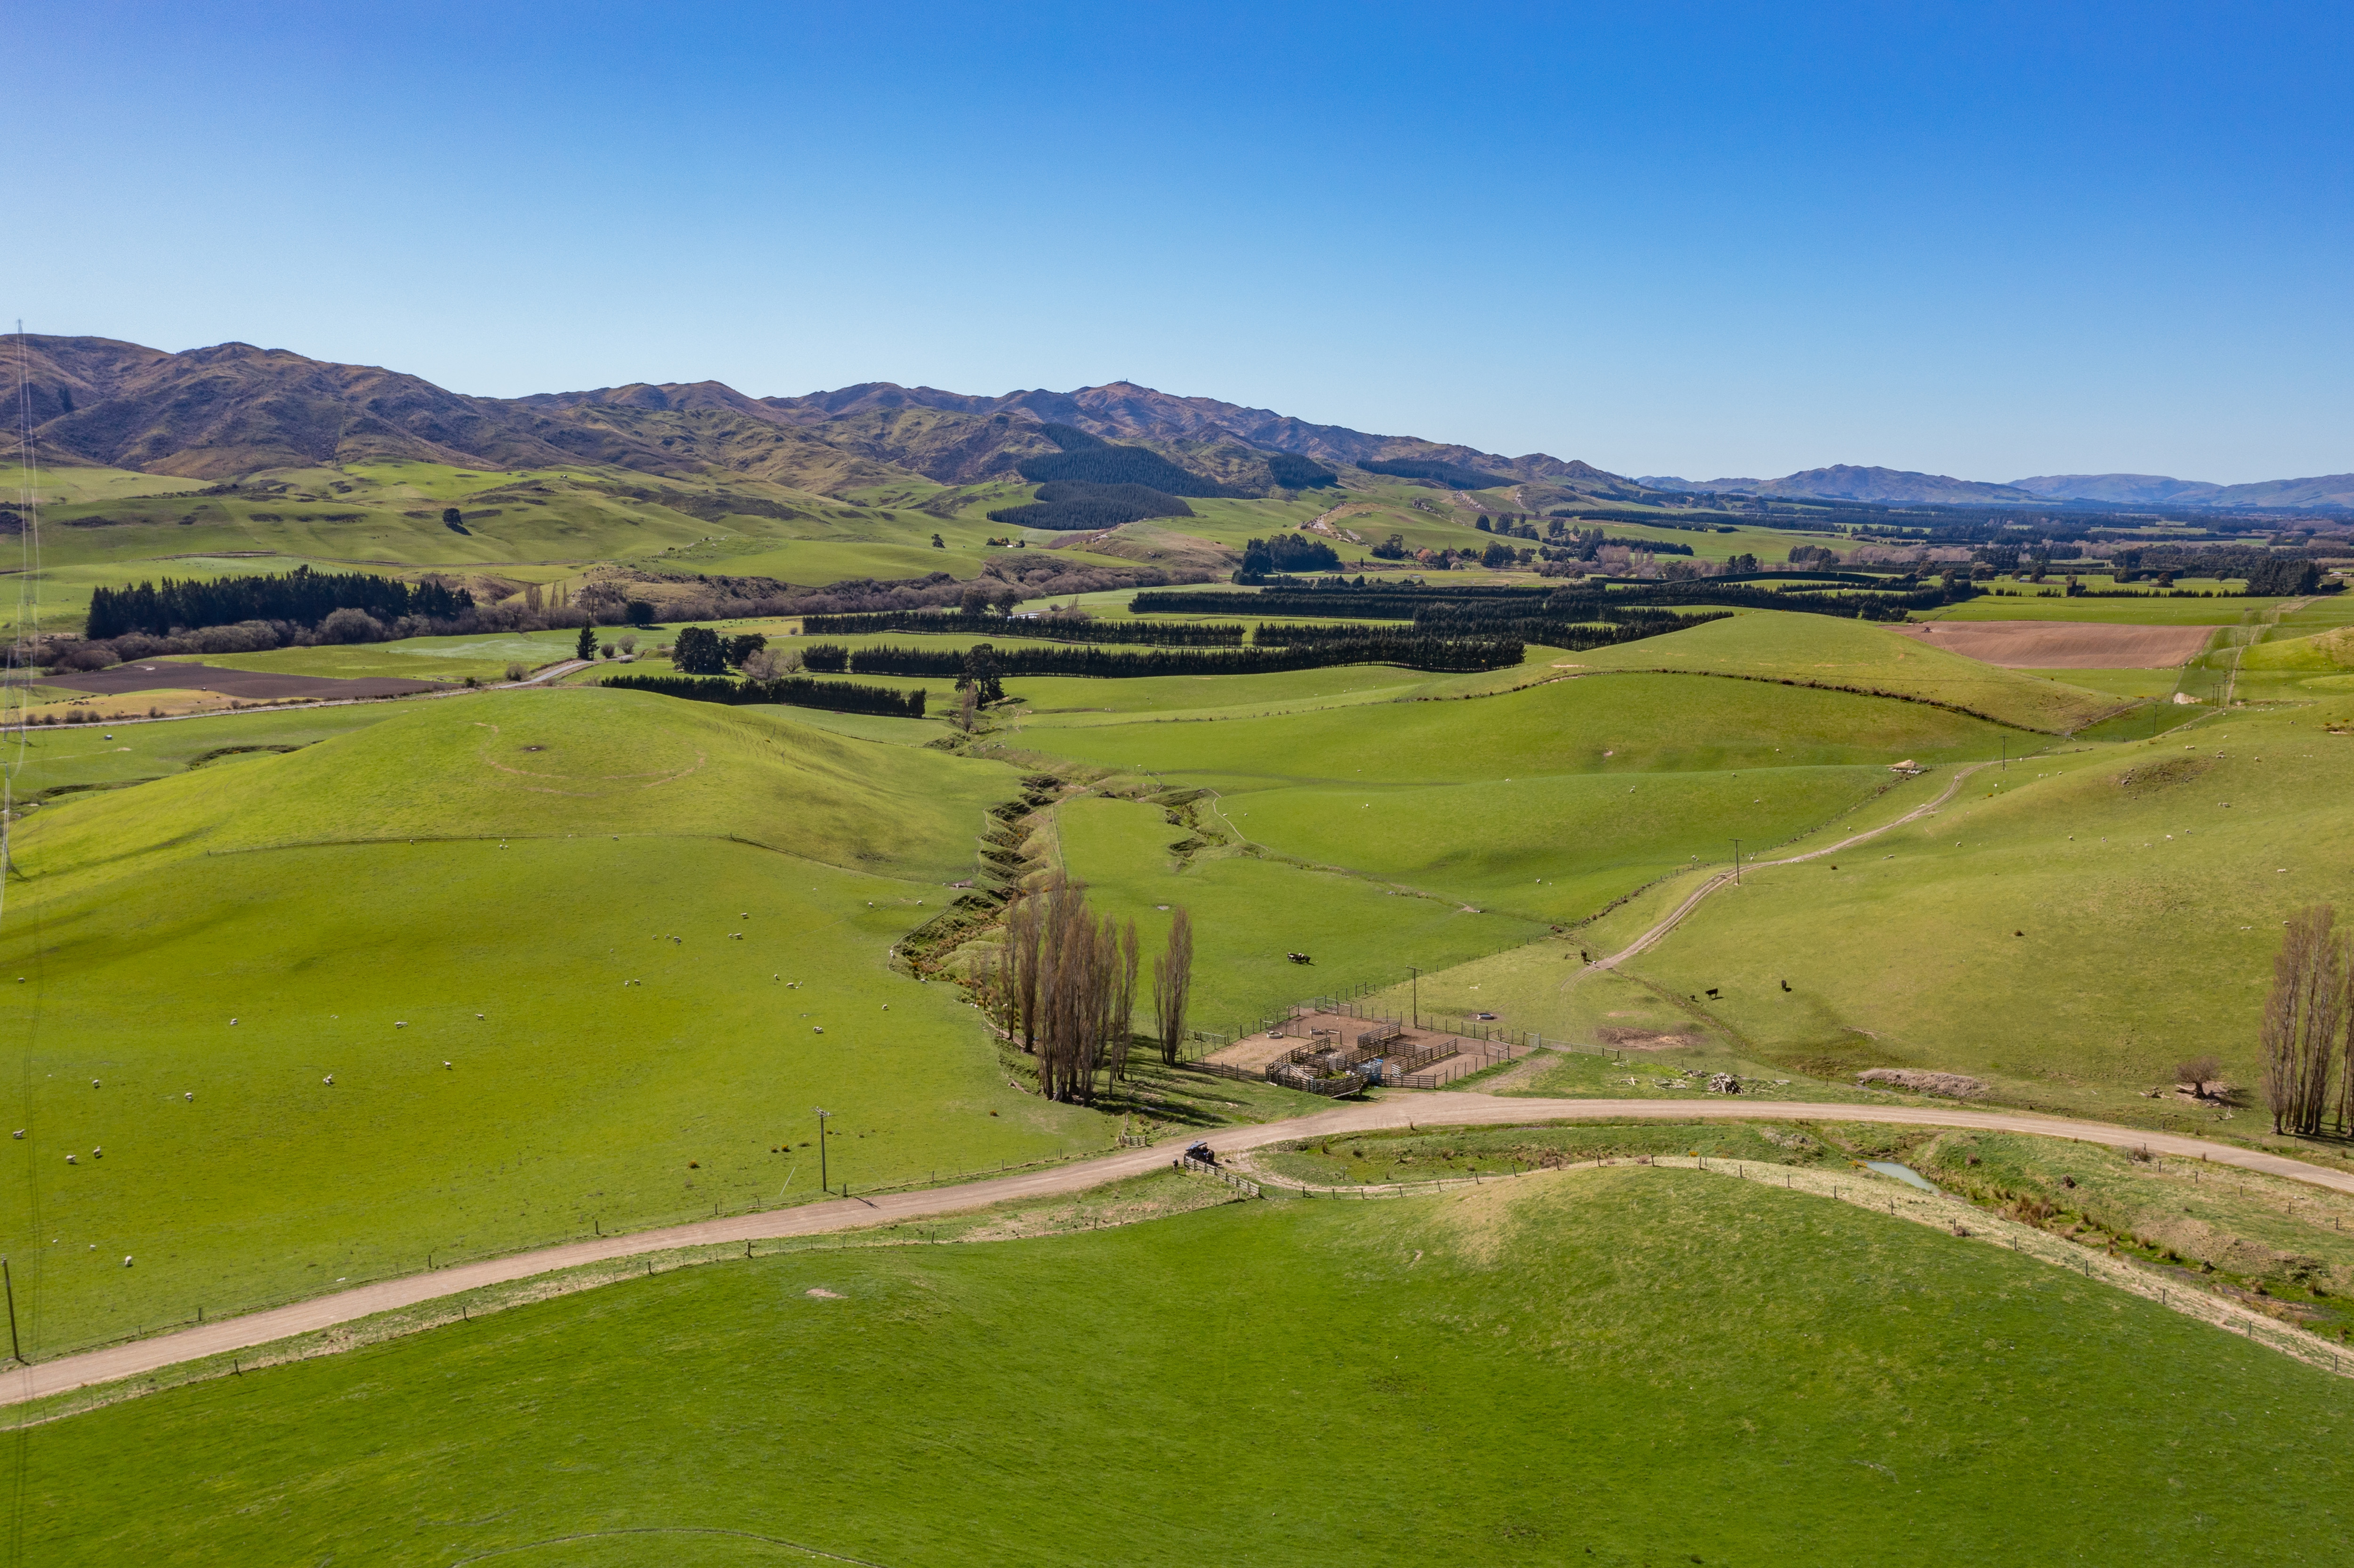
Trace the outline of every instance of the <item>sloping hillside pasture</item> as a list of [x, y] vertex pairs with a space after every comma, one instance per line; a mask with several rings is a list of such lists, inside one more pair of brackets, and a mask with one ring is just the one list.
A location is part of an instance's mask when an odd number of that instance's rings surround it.
[[1556, 922], [1585, 918], [1634, 888], [1690, 863], [1728, 862], [1737, 836], [1745, 853], [1763, 853], [1863, 804], [1890, 783], [1884, 768], [1859, 766], [1662, 772], [1631, 785], [1621, 773], [1594, 773], [1421, 786], [1371, 785], [1237, 790], [1222, 796], [1217, 810], [1245, 837], [1284, 853], [1534, 920]]
[[1559, 662], [1577, 669], [1613, 670], [1671, 669], [1869, 690], [1949, 705], [2008, 724], [2053, 733], [2081, 728], [2120, 705], [2098, 693], [1950, 654], [1872, 623], [1802, 613], [1747, 612], [1667, 636], [1566, 655]]
[[[1917, 620], [1992, 620], [2045, 619], [2059, 620], [2156, 625], [2232, 625], [2251, 621], [2285, 601], [2240, 597], [2241, 582], [2212, 579], [2178, 579], [2178, 588], [2215, 597], [2168, 598], [2152, 591], [2137, 591], [2133, 597], [2117, 599], [2069, 598], [2058, 585], [2044, 588], [2007, 583], [1999, 585], [2001, 591], [1983, 594], [1960, 603], [1919, 613]], [[2116, 586], [2104, 578], [2087, 579], [2088, 585], [2106, 590]], [[2127, 588], [2147, 589], [2147, 585], [2121, 585]]]
[[775, 715], [618, 693], [505, 693], [422, 705], [292, 754], [241, 760], [42, 810], [19, 832], [0, 967], [36, 982], [0, 989], [0, 1032], [27, 1044], [28, 1069], [0, 1090], [33, 1181], [8, 1190], [0, 1221], [37, 1355], [180, 1319], [424, 1267], [429, 1250], [443, 1259], [796, 1197], [814, 1191], [815, 1152], [769, 1153], [808, 1140], [811, 1106], [840, 1111], [833, 1176], [873, 1184], [1095, 1145], [1108, 1137], [1087, 1115], [1013, 1092], [958, 993], [892, 971], [891, 944], [956, 895], [943, 884], [969, 875], [985, 804], [1013, 792], [1010, 769], [820, 733]]
[[[1636, 673], [1553, 681], [1473, 700], [1416, 702], [1384, 707], [1225, 719], [1210, 725], [1133, 723], [1066, 727], [1024, 726], [1022, 744], [1085, 763], [1234, 789], [1280, 782], [1427, 784], [1496, 780], [1574, 772], [1625, 774], [1781, 767], [1881, 766], [1906, 758], [1927, 762], [1995, 755], [2002, 731], [1982, 721], [1923, 705], [1766, 683]], [[1088, 684], [1129, 687], [1141, 681]]]
[[[22, 737], [21, 770], [13, 782], [17, 800], [38, 799], [58, 789], [113, 788], [174, 775], [195, 766], [217, 766], [283, 748], [298, 747], [380, 722], [401, 710], [387, 703], [201, 717], [164, 724], [89, 725], [32, 727]], [[11, 734], [7, 745], [11, 767], [18, 764], [18, 737]]]
[[2258, 1017], [2283, 918], [2306, 903], [2343, 899], [2354, 870], [2346, 802], [2354, 797], [2354, 741], [2324, 730], [2354, 715], [2354, 703], [2332, 707], [2221, 716], [2179, 736], [2015, 762], [2006, 773], [1981, 773], [1946, 810], [1850, 858], [1756, 871], [1740, 891], [1718, 895], [1629, 969], [1679, 997], [1719, 987], [1722, 998], [1701, 1004], [1734, 1039], [1778, 1060], [1847, 1070], [1882, 1065], [1945, 1068], [2004, 1081], [2017, 1097], [2117, 1110], [2129, 1094], [2171, 1081], [2174, 1062], [2212, 1050], [2238, 1084], [2253, 1085]]
[[[1359, 876], [1312, 870], [1233, 853], [1177, 854], [1170, 846], [1186, 835], [1166, 822], [1160, 807], [1127, 800], [1080, 798], [1057, 808], [1056, 827], [1061, 863], [1073, 878], [1087, 883], [1090, 903], [1103, 914], [1136, 920], [1146, 954], [1162, 951], [1175, 906], [1190, 909], [1197, 945], [1193, 1026], [1225, 1033], [1257, 1029], [1261, 1019], [1310, 994], [1385, 978], [1406, 961], [1442, 967], [1527, 943], [1543, 928], [1522, 916], [1469, 912], [1451, 900], [1402, 894]], [[1139, 1015], [1140, 1028], [1151, 1029], [1148, 969]], [[1304, 951], [1316, 962], [1305, 968], [1288, 959], [1292, 951]]]
[[[811, 1550], [864, 1562], [1513, 1563], [1708, 1562], [1874, 1562], [1897, 1540], [1917, 1555], [1982, 1562], [2331, 1560], [2348, 1524], [2338, 1382], [2139, 1298], [1988, 1245], [1798, 1192], [1693, 1171], [1623, 1166], [1546, 1174], [1437, 1197], [1369, 1203], [1229, 1204], [1127, 1227], [996, 1244], [810, 1247], [633, 1279], [352, 1352], [159, 1393], [22, 1435], [26, 1544], [44, 1563], [314, 1561], [355, 1548], [380, 1563], [742, 1563], [801, 1560]], [[1361, 1478], [1278, 1487], [1240, 1452], [1278, 1457], [1285, 1474]], [[1094, 1484], [1039, 1492], [1076, 1453], [1093, 1456]], [[1412, 1456], [1439, 1456], [1401, 1485], [1372, 1483]]]

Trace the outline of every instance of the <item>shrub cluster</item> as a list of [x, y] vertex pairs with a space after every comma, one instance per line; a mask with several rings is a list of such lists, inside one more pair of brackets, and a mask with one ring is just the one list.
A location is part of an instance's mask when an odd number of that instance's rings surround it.
[[988, 512], [989, 521], [1019, 526], [1070, 532], [1108, 528], [1152, 517], [1189, 517], [1195, 514], [1183, 500], [1144, 484], [1057, 481], [1040, 485], [1034, 503]]
[[1462, 465], [1436, 460], [1378, 460], [1360, 461], [1357, 466], [1366, 471], [1391, 476], [1431, 480], [1456, 490], [1478, 490], [1502, 487], [1513, 482], [1511, 479]]
[[94, 589], [84, 635], [91, 641], [110, 640], [132, 632], [162, 638], [182, 630], [245, 622], [281, 621], [314, 629], [337, 610], [351, 609], [383, 623], [408, 617], [429, 620], [449, 620], [473, 607], [472, 593], [431, 581], [410, 584], [400, 579], [361, 573], [316, 573], [302, 566], [290, 574], [234, 577], [207, 581], [165, 579], [159, 585], [143, 581], [134, 588]]

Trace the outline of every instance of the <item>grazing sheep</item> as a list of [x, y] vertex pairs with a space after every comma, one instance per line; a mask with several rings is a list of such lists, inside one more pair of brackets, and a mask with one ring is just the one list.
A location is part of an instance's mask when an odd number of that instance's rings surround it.
[[443, 1064], [445, 1070], [453, 1070], [452, 1064], [449, 1061], [445, 1060]]
[[93, 1078], [92, 1083], [93, 1090], [101, 1087], [101, 1081]]
[[102, 1158], [102, 1147], [94, 1147], [92, 1150], [92, 1158], [95, 1159]]
[[394, 1026], [398, 1029], [408, 1026], [405, 1021], [397, 1021]]
[[194, 1097], [192, 1091], [184, 1093], [184, 1099], [192, 1103]]
[[323, 1077], [323, 1082], [324, 1085], [332, 1086], [334, 1081], [334, 1076], [331, 1073]]
[[132, 1255], [126, 1255], [123, 1260], [123, 1266], [127, 1268], [133, 1266], [133, 1259]]
[[65, 1162], [69, 1165], [73, 1165], [78, 1163], [77, 1158], [71, 1154], [65, 1155]]

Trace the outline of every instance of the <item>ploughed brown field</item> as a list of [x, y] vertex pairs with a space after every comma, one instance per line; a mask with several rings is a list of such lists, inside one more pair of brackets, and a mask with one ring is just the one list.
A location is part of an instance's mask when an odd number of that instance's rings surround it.
[[191, 688], [244, 700], [380, 697], [443, 689], [448, 683], [384, 677], [344, 679], [211, 667], [201, 662], [150, 662], [122, 664], [103, 671], [41, 676], [41, 684], [111, 696], [168, 689]]
[[2051, 621], [1988, 621], [1936, 622], [1893, 629], [1948, 652], [2002, 667], [2027, 669], [2084, 669], [2169, 668], [2181, 664], [2202, 651], [2214, 629], [2201, 626], [2149, 626]]

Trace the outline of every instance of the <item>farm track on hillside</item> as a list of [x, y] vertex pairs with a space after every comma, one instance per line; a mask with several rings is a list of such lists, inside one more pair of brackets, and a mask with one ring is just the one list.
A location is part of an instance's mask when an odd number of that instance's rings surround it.
[[1716, 874], [1677, 906], [1675, 909], [1620, 951], [1588, 964], [1581, 973], [1615, 969], [1620, 964], [1637, 957], [1663, 938], [1706, 898], [1724, 886], [1734, 885], [1742, 872], [1798, 863], [1833, 853], [1871, 840], [1941, 810], [1971, 775], [1990, 764], [1978, 763], [1958, 769], [1945, 789], [1930, 800], [1882, 825], [1856, 833], [1824, 847], [1777, 859], [1752, 861], [1738, 870], [1728, 870]]
[[[1066, 1195], [1165, 1167], [1193, 1139], [1190, 1137], [1061, 1167], [924, 1191], [833, 1200], [622, 1235], [599, 1237], [410, 1276], [148, 1339], [12, 1369], [0, 1383], [0, 1405], [154, 1372], [175, 1364], [249, 1349], [440, 1298], [560, 1270], [694, 1246], [798, 1237], [858, 1229], [1014, 1202]], [[2354, 1194], [2354, 1177], [2271, 1153], [2092, 1121], [1938, 1106], [1858, 1106], [1797, 1102], [1508, 1098], [1469, 1092], [1407, 1093], [1280, 1121], [1217, 1130], [1202, 1139], [1220, 1152], [1237, 1152], [1280, 1141], [1410, 1127], [1496, 1126], [1625, 1119], [1809, 1121], [1832, 1120], [2023, 1133], [2207, 1160]]]

